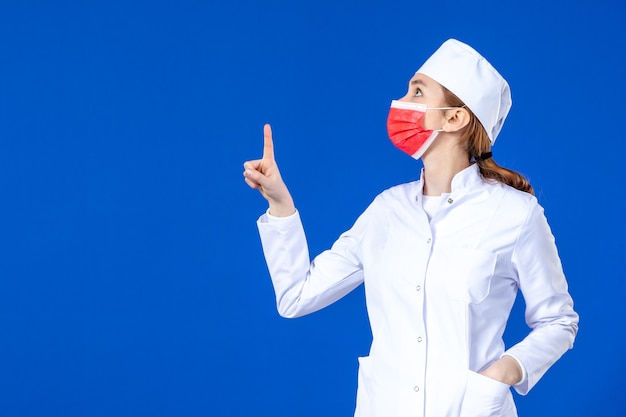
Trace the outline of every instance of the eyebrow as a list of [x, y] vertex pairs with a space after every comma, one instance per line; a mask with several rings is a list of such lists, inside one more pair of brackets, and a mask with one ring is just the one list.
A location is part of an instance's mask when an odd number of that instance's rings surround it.
[[409, 82], [410, 86], [419, 85], [423, 86], [428, 87], [426, 83], [422, 80], [418, 78], [419, 79], [414, 79]]

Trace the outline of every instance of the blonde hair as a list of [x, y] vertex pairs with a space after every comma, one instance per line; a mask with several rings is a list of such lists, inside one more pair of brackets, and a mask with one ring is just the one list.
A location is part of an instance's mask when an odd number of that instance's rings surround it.
[[495, 162], [493, 158], [487, 158], [481, 161], [480, 156], [490, 151], [491, 147], [491, 142], [484, 128], [476, 116], [459, 98], [446, 88], [442, 86], [447, 107], [460, 107], [464, 106], [468, 111], [470, 115], [470, 120], [461, 133], [466, 145], [466, 149], [470, 158], [474, 158], [479, 167], [480, 173], [483, 178], [488, 179], [495, 180], [530, 194], [534, 196], [534, 191], [529, 181], [522, 175], [512, 170], [500, 166]]

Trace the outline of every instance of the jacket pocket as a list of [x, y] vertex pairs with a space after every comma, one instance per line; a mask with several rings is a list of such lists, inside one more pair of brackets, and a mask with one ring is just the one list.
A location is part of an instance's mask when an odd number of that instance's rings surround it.
[[370, 357], [359, 357], [358, 384], [355, 417], [376, 417], [385, 415], [384, 399], [386, 396], [381, 389], [377, 382], [376, 374], [373, 368], [373, 364]]
[[507, 397], [510, 392], [510, 386], [501, 382], [472, 371], [468, 371], [466, 387], [461, 409], [460, 417], [496, 417], [503, 416], [506, 408], [508, 408]]
[[491, 284], [495, 269], [497, 257], [494, 253], [464, 248], [448, 247], [442, 249], [442, 254], [445, 259], [446, 264], [443, 278], [445, 282], [448, 293], [454, 299], [468, 303], [479, 304], [489, 295]]

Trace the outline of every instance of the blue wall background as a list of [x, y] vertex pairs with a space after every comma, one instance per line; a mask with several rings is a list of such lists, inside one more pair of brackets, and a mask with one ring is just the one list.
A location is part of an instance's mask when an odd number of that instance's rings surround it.
[[[262, 123], [273, 123], [277, 160], [305, 221], [313, 254], [328, 247], [382, 189], [418, 178], [420, 164], [396, 150], [387, 139], [385, 121], [390, 100], [404, 95], [406, 82], [421, 64], [446, 38], [455, 37], [475, 46], [511, 83], [514, 106], [494, 149], [497, 162], [528, 175], [551, 223], [581, 322], [575, 348], [564, 356], [527, 397], [516, 396], [521, 416], [623, 416], [626, 408], [621, 390], [626, 365], [623, 308], [626, 289], [623, 186], [626, 11], [622, 1], [427, 2], [399, 1], [117, 1], [95, 2], [2, 1], [0, 11], [0, 410], [2, 416], [352, 416], [356, 386], [357, 356], [367, 354], [370, 338], [362, 288], [321, 312], [294, 321], [279, 318], [254, 223], [265, 208], [264, 200], [242, 182], [242, 162], [262, 155]], [[512, 344], [526, 334], [522, 303], [517, 303], [506, 339]]]

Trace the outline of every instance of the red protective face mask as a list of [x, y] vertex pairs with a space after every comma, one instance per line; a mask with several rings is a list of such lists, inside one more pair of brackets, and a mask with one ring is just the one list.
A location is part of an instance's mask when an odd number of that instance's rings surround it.
[[423, 104], [418, 103], [393, 100], [389, 112], [387, 123], [388, 134], [393, 144], [401, 150], [418, 160], [434, 140], [441, 130], [429, 130], [424, 128], [422, 123], [426, 110], [442, 110], [453, 109], [453, 107], [446, 107], [430, 108]]

